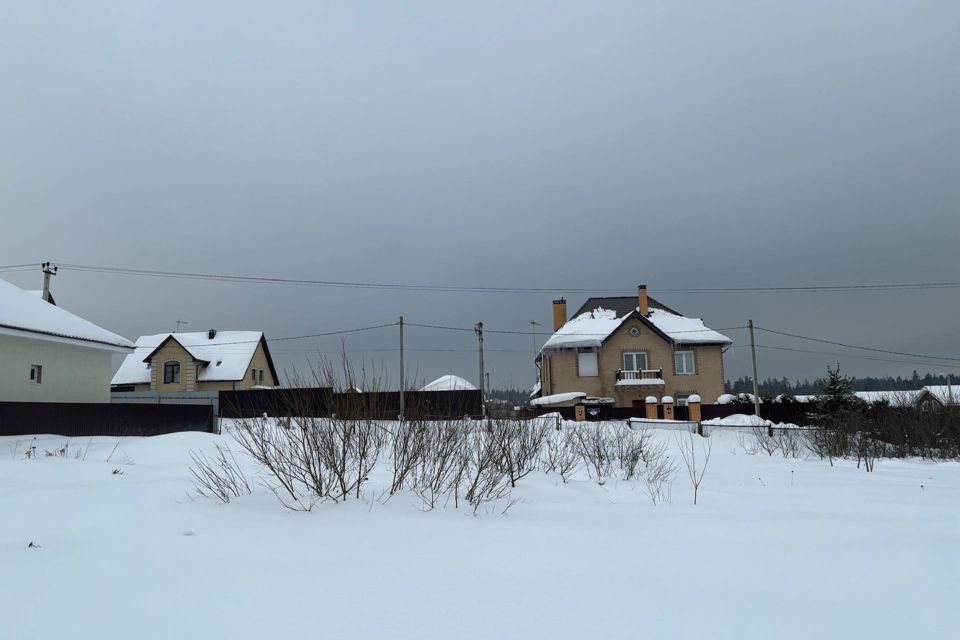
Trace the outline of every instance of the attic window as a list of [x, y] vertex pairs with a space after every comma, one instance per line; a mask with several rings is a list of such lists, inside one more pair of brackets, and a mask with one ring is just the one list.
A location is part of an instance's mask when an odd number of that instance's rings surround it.
[[222, 360], [217, 360], [215, 366], [220, 366], [222, 364]]
[[180, 361], [166, 361], [163, 366], [163, 384], [180, 384]]
[[634, 326], [630, 328], [628, 332], [630, 336], [636, 337], [640, 335], [640, 330], [638, 327]]

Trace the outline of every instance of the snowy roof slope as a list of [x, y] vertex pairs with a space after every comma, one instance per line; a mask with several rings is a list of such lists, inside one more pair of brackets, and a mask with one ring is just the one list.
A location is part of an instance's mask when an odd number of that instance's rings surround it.
[[944, 405], [953, 405], [960, 404], [960, 385], [930, 385], [923, 388], [934, 396], [940, 402]]
[[[865, 402], [870, 403], [885, 402], [892, 406], [904, 407], [915, 405], [925, 391], [921, 390], [868, 391], [859, 391], [853, 392], [857, 397]], [[816, 401], [819, 396], [811, 394], [793, 396], [794, 401], [802, 403], [807, 403]], [[781, 401], [782, 396], [778, 396], [776, 401]]]
[[729, 344], [733, 341], [726, 336], [706, 327], [702, 320], [698, 318], [690, 318], [672, 313], [661, 309], [650, 309], [648, 320], [652, 323], [661, 331], [677, 342], [691, 344], [701, 343], [712, 344]]
[[141, 384], [150, 382], [150, 370], [145, 361], [161, 343], [171, 337], [187, 350], [194, 359], [207, 362], [198, 375], [197, 381], [230, 381], [243, 379], [253, 355], [257, 348], [263, 335], [260, 331], [219, 331], [212, 340], [208, 338], [208, 332], [174, 333], [167, 333], [143, 336], [137, 339], [135, 352], [126, 357], [112, 380], [112, 384]]
[[46, 337], [81, 341], [92, 347], [106, 348], [127, 351], [134, 346], [129, 340], [100, 327], [89, 321], [75, 315], [5, 281], [0, 279], [0, 332], [8, 332], [21, 331], [33, 334], [39, 339]]
[[[545, 342], [544, 348], [565, 348], [598, 347], [637, 309], [633, 309], [619, 317], [616, 311], [598, 307], [594, 310], [582, 313], [568, 321]], [[706, 327], [701, 319], [685, 317], [660, 308], [651, 308], [647, 320], [674, 342], [686, 344], [729, 344], [733, 341], [722, 334]]]
[[444, 375], [424, 386], [420, 391], [439, 391], [476, 390], [477, 388], [464, 378], [454, 375]]
[[570, 406], [574, 404], [578, 401], [586, 397], [586, 393], [580, 392], [568, 392], [535, 398], [529, 402], [534, 406]]
[[615, 311], [600, 308], [586, 312], [568, 321], [545, 342], [544, 348], [563, 348], [598, 347], [627, 317], [618, 318]]

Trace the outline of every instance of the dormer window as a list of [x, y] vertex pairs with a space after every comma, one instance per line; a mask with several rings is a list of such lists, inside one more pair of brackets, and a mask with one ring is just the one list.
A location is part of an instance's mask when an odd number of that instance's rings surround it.
[[163, 366], [163, 380], [164, 384], [180, 384], [180, 361], [166, 361]]

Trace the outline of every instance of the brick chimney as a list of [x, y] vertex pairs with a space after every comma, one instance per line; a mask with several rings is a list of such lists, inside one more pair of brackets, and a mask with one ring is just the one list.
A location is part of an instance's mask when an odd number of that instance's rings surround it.
[[647, 292], [647, 288], [645, 284], [638, 285], [638, 307], [639, 313], [645, 317], [649, 315], [649, 308]]
[[565, 298], [560, 298], [553, 301], [553, 331], [556, 332], [567, 322], [567, 310]]

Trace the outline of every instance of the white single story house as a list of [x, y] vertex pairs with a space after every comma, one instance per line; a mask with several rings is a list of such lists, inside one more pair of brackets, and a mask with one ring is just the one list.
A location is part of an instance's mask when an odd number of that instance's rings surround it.
[[472, 383], [461, 377], [454, 375], [445, 375], [427, 384], [420, 389], [422, 391], [459, 391], [468, 390], [472, 391], [478, 389]]
[[6, 281], [0, 280], [0, 401], [39, 402], [109, 402], [112, 371], [112, 354], [117, 353], [131, 353], [135, 347], [129, 340], [100, 327]]

